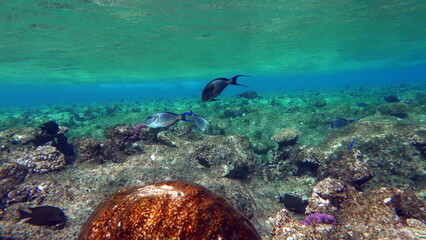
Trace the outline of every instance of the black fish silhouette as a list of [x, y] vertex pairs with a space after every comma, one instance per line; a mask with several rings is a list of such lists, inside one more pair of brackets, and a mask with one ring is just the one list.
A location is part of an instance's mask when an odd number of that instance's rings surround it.
[[250, 76], [242, 75], [237, 75], [229, 79], [227, 78], [217, 78], [211, 81], [207, 84], [203, 90], [202, 94], [202, 98], [201, 96], [203, 102], [213, 101], [217, 101], [217, 99], [213, 99], [218, 96], [219, 96], [224, 89], [229, 85], [238, 85], [247, 87], [247, 86], [240, 84], [236, 82], [238, 78], [238, 77], [243, 76], [248, 77]]
[[54, 121], [48, 121], [50, 122], [43, 123], [43, 124], [38, 127], [40, 127], [42, 131], [41, 134], [45, 133], [49, 135], [54, 135], [58, 133], [59, 128], [58, 124]]
[[306, 205], [303, 200], [299, 197], [290, 195], [288, 194], [283, 195], [285, 196], [280, 196], [279, 198], [279, 202], [283, 203], [286, 208], [291, 211], [295, 213], [304, 213], [305, 211]]
[[41, 226], [51, 226], [66, 222], [67, 219], [66, 216], [62, 210], [56, 207], [45, 205], [47, 206], [42, 206], [31, 208], [32, 207], [29, 208], [31, 212], [32, 213], [22, 210], [18, 210], [20, 214], [19, 220], [27, 218], [29, 218], [26, 222], [34, 225]]

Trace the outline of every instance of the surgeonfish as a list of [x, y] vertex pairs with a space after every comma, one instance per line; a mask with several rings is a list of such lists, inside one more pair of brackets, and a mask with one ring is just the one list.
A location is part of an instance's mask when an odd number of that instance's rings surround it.
[[349, 123], [352, 122], [357, 121], [356, 119], [352, 119], [348, 120], [342, 118], [336, 117], [335, 117], [326, 122], [325, 125], [327, 125], [329, 129], [332, 129], [341, 127], [345, 126]]
[[247, 87], [247, 86], [240, 84], [236, 82], [238, 78], [242, 76], [248, 77], [250, 76], [244, 75], [236, 75], [229, 79], [227, 78], [217, 78], [211, 81], [207, 84], [203, 90], [201, 98], [203, 102], [216, 101], [215, 97], [219, 96], [224, 89], [229, 85], [238, 85]]
[[184, 121], [189, 121], [185, 119], [186, 114], [177, 114], [169, 112], [161, 112], [159, 113], [155, 113], [148, 117], [145, 123], [148, 127], [155, 128], [164, 128], [169, 127], [177, 122], [181, 120]]
[[[196, 127], [201, 131], [205, 131], [209, 128], [210, 124], [205, 118], [194, 113], [193, 112], [191, 108], [189, 112], [185, 112], [181, 114], [178, 114], [170, 112], [165, 112], [155, 113], [148, 117], [145, 123], [146, 126], [153, 128], [164, 128], [172, 126], [174, 124], [179, 121], [192, 122], [193, 122]], [[187, 117], [192, 117], [192, 120], [188, 120]]]

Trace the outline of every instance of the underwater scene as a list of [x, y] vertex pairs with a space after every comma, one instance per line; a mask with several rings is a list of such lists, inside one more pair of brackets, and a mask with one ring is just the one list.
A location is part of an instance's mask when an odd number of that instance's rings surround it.
[[272, 239], [426, 239], [426, 2], [417, 0], [359, 1], [350, 0], [200, 1], [93, 0], [0, 0], [0, 239], [11, 240], [42, 239], [208, 239]]

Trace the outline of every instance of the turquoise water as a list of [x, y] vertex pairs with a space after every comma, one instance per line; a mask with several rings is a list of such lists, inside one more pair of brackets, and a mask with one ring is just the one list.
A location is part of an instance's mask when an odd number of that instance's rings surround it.
[[0, 83], [37, 84], [77, 84], [130, 83], [199, 80], [244, 73], [256, 76], [283, 76], [294, 74], [298, 75], [395, 68], [425, 64], [426, 50], [426, 2], [413, 0], [403, 1], [298, 1], [205, 1], [199, 2], [118, 0], [30, 1], [21, 0], [15, 1], [1, 1], [0, 54]]
[[[374, 173], [374, 178], [366, 184], [365, 192], [380, 187], [393, 187], [412, 191], [421, 201], [426, 199], [426, 171], [424, 147], [426, 128], [426, 1], [407, 0], [357, 1], [353, 0], [179, 1], [102, 0], [42, 1], [6, 0], [0, 3], [0, 174], [7, 164], [22, 164], [22, 156], [34, 156], [44, 149], [56, 148], [54, 140], [36, 146], [40, 125], [53, 121], [69, 130], [65, 133], [75, 154], [56, 149], [56, 153], [68, 157], [65, 164], [45, 173], [30, 173], [26, 178], [9, 180], [10, 185], [0, 189], [0, 220], [6, 230], [0, 229], [0, 238], [29, 239], [40, 234], [38, 228], [22, 222], [16, 225], [16, 209], [43, 203], [61, 207], [72, 218], [64, 230], [44, 230], [44, 239], [63, 239], [77, 234], [90, 212], [100, 200], [122, 187], [178, 178], [230, 191], [236, 186], [241, 186], [237, 193], [220, 192], [240, 209], [246, 210], [264, 239], [270, 239], [271, 226], [269, 222], [283, 206], [276, 199], [276, 195], [288, 193], [307, 199], [316, 183], [322, 179], [329, 167], [333, 173], [334, 158], [342, 154], [353, 162], [356, 150], [365, 155], [362, 164]], [[185, 113], [190, 109], [210, 122], [211, 128], [204, 132], [195, 130], [193, 123], [179, 122], [169, 128], [147, 130], [144, 135], [122, 138], [118, 125], [131, 132], [151, 114], [161, 112]], [[229, 85], [215, 102], [201, 102], [201, 92], [211, 80], [222, 77], [229, 78], [238, 74], [250, 75], [237, 80], [246, 87]], [[247, 181], [220, 176], [221, 169], [231, 169], [227, 157], [249, 161], [253, 170]], [[41, 201], [37, 197], [14, 200], [6, 194], [15, 189], [31, 189], [40, 185], [49, 187]], [[272, 137], [280, 130], [300, 131], [299, 139], [283, 149]], [[330, 129], [326, 123], [335, 118], [357, 119], [342, 128]], [[254, 91], [259, 95], [251, 99], [240, 96], [247, 91]], [[231, 145], [216, 153], [215, 144]], [[60, 184], [66, 185], [67, 192], [63, 194]]]

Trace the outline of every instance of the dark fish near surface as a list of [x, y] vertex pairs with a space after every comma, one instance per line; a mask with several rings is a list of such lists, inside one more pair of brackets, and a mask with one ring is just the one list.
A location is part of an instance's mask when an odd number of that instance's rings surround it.
[[161, 112], [159, 113], [155, 113], [148, 117], [145, 123], [147, 127], [156, 128], [162, 128], [169, 127], [177, 122], [181, 120], [184, 121], [189, 121], [185, 119], [186, 114], [177, 114], [169, 112]]
[[66, 216], [62, 210], [56, 207], [45, 205], [47, 206], [42, 206], [31, 208], [29, 208], [31, 212], [32, 213], [22, 210], [18, 210], [20, 214], [19, 220], [27, 218], [29, 218], [26, 222], [34, 225], [41, 226], [51, 226], [66, 222], [67, 220]]
[[247, 86], [240, 84], [236, 82], [238, 78], [238, 77], [243, 76], [248, 77], [250, 76], [242, 75], [237, 75], [229, 79], [227, 78], [217, 78], [208, 83], [203, 90], [202, 94], [202, 98], [201, 96], [203, 102], [213, 101], [217, 101], [217, 99], [213, 99], [218, 96], [219, 96], [224, 89], [229, 85], [238, 85], [247, 87]]
[[59, 128], [58, 124], [54, 121], [48, 121], [50, 122], [43, 123], [43, 124], [38, 127], [40, 127], [42, 131], [41, 134], [45, 133], [50, 135], [54, 135], [58, 133]]
[[342, 127], [347, 125], [348, 123], [352, 122], [357, 121], [356, 119], [352, 119], [348, 120], [341, 118], [336, 117], [336, 118], [331, 119], [324, 124], [329, 126], [328, 127], [329, 129]]
[[295, 213], [304, 213], [306, 207], [303, 200], [299, 197], [294, 196], [287, 194], [284, 195], [279, 197], [279, 202], [284, 204], [285, 207], [289, 210]]

